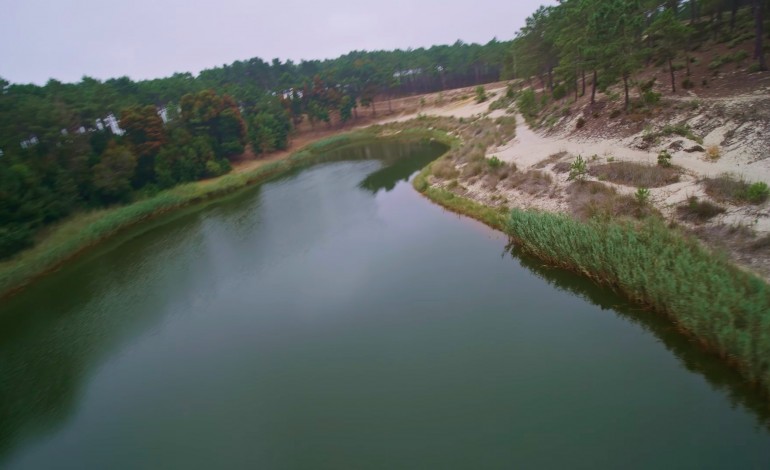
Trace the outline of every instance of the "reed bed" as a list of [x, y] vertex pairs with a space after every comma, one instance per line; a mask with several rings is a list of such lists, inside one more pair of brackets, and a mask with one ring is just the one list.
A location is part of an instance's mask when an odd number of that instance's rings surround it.
[[706, 250], [695, 241], [667, 227], [659, 220], [651, 218], [641, 223], [592, 220], [584, 223], [562, 215], [514, 209], [505, 224], [505, 230], [524, 250], [551, 264], [580, 273], [658, 312], [666, 314], [681, 330], [738, 367], [750, 381], [759, 384], [765, 392], [770, 391], [770, 288], [763, 280], [732, 265], [726, 259]]

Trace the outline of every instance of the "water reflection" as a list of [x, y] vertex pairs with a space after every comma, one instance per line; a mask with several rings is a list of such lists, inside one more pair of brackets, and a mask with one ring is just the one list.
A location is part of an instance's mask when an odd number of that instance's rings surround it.
[[[218, 272], [225, 268], [238, 271], [242, 264], [261, 260], [243, 256], [244, 250], [260, 251], [242, 232], [252, 232], [263, 214], [258, 210], [245, 211], [242, 202], [248, 200], [251, 208], [258, 208], [261, 188], [255, 187], [211, 203], [219, 215], [216, 222], [201, 216], [201, 205], [142, 226], [107, 243], [86, 257], [32, 286], [23, 293], [4, 302], [0, 310], [0, 462], [21, 442], [56, 429], [70, 417], [77, 405], [82, 386], [92, 372], [126, 341], [161, 323], [168, 312], [167, 299], [187, 299], [191, 302], [216, 286], [204, 285], [189, 266], [207, 264], [207, 271]], [[364, 180], [368, 190], [390, 189], [445, 151], [445, 146], [433, 143], [376, 143], [335, 151], [328, 156], [327, 161], [377, 159], [385, 165]], [[231, 243], [244, 242], [252, 245], [218, 247], [217, 256], [203, 260], [197, 255], [212, 252], [207, 232], [224, 230], [240, 239], [229, 238]], [[272, 180], [274, 184], [295, 179], [302, 169]], [[261, 242], [276, 245], [275, 241], [267, 236]], [[221, 221], [227, 221], [228, 227], [220, 227]]]
[[358, 186], [375, 194], [380, 190], [391, 191], [399, 181], [407, 181], [411, 175], [420, 170], [435, 159], [438, 155], [444, 151], [444, 147], [437, 146], [410, 158], [405, 158], [397, 159], [394, 163], [383, 168], [369, 175]]
[[540, 260], [524, 253], [513, 243], [506, 247], [505, 255], [509, 255], [523, 267], [558, 289], [569, 292], [605, 310], [610, 310], [654, 335], [680, 362], [687, 370], [701, 375], [707, 380], [711, 387], [727, 396], [733, 408], [741, 407], [749, 411], [756, 417], [758, 425], [770, 430], [770, 404], [755, 387], [744, 381], [738, 372], [724, 364], [718, 357], [705, 351], [694, 341], [680, 333], [672, 322], [662, 316], [636, 306], [608, 289], [600, 287], [588, 279], [568, 271], [543, 264]]
[[[37, 284], [0, 308], [0, 461], [4, 460], [14, 449], [60, 427], [75, 412], [84, 388], [95, 371], [129, 340], [162, 324], [169, 311], [186, 311], [183, 304], [206, 298], [221, 280], [235, 271], [266, 261], [263, 254], [278, 251], [276, 240], [285, 240], [293, 235], [277, 229], [259, 242], [247, 237], [267, 214], [260, 210], [260, 189], [234, 196], [235, 203], [217, 205], [222, 217], [216, 220], [193, 213], [180, 217], [171, 224], [158, 222], [149, 236], [129, 235], [90, 257]], [[761, 425], [770, 429], [770, 413], [764, 401], [731, 370], [678, 334], [671, 324], [657, 316], [638, 310], [618, 297], [582, 278], [561, 270], [551, 269], [513, 249], [510, 253], [519, 264], [558, 289], [567, 291], [606, 310], [611, 310], [654, 334], [688, 369], [701, 375], [715, 388], [728, 396], [733, 404], [750, 410]], [[442, 146], [427, 143], [423, 145], [370, 145], [338, 152], [338, 160], [379, 157], [386, 165], [368, 175], [358, 186], [373, 193], [390, 190], [441, 153]], [[246, 211], [236, 198], [249, 198], [251, 210]], [[298, 243], [292, 238], [286, 250], [297, 250]], [[170, 298], [177, 302], [176, 309], [169, 309]], [[206, 236], [221, 230], [227, 233], [221, 236]], [[280, 206], [281, 210], [295, 213], [292, 207]], [[214, 272], [214, 276], [201, 276], [200, 271]], [[228, 241], [226, 248], [218, 245], [223, 240]], [[320, 224], [308, 223], [317, 231]], [[313, 220], [309, 214], [303, 221]]]

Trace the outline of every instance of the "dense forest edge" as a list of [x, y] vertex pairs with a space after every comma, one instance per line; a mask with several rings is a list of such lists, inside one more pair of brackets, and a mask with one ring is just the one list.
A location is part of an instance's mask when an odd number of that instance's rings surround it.
[[266, 163], [249, 171], [227, 175], [211, 180], [182, 184], [131, 204], [109, 208], [73, 217], [56, 227], [54, 231], [39, 244], [14, 259], [0, 264], [0, 298], [14, 293], [39, 277], [54, 270], [91, 248], [133, 227], [173, 211], [218, 198], [240, 190], [252, 185], [265, 182], [294, 170], [333, 159], [335, 151], [354, 145], [363, 145], [374, 140], [396, 139], [401, 143], [430, 140], [449, 143], [450, 139], [438, 132], [425, 129], [411, 129], [396, 136], [378, 135], [376, 130], [365, 129], [340, 134], [312, 143], [284, 158]]
[[320, 129], [342, 129], [360, 121], [361, 115], [376, 116], [378, 102], [391, 108], [395, 97], [499, 80], [510, 43], [493, 40], [484, 46], [459, 42], [452, 45], [405, 51], [352, 52], [335, 60], [268, 63], [256, 58], [202, 71], [199, 75], [177, 74], [167, 78], [135, 82], [126, 77], [101, 81], [85, 76], [80, 83], [68, 84], [51, 80], [44, 86], [14, 84], [0, 79], [0, 257], [6, 259], [35, 244], [47, 227], [72, 214], [139, 201], [180, 184], [228, 174], [234, 165], [286, 149], [295, 134]]
[[[766, 1], [728, 1], [572, 0], [536, 10], [512, 41], [493, 40], [484, 45], [462, 43], [403, 51], [355, 51], [335, 59], [294, 62], [256, 58], [202, 71], [198, 76], [182, 72], [166, 78], [135, 82], [126, 77], [101, 81], [87, 76], [74, 85], [51, 80], [44, 85], [0, 83], [0, 259], [10, 258], [45, 238], [47, 228], [72, 214], [139, 201], [179, 184], [228, 174], [236, 164], [288, 148], [291, 138], [306, 129], [341, 128], [354, 124], [363, 112], [370, 116], [391, 111], [394, 98], [510, 79], [526, 78], [530, 87], [517, 100], [524, 116], [532, 119], [549, 99], [558, 100], [569, 94], [586, 95], [589, 81], [592, 106], [598, 94], [621, 81], [627, 112], [633, 105], [629, 88], [640, 87], [643, 101], [655, 101], [660, 95], [635, 80], [635, 73], [652, 62], [668, 65], [673, 93], [677, 89], [676, 70], [688, 70], [681, 87], [691, 87], [689, 51], [710, 40], [737, 46], [736, 53], [721, 62], [744, 61], [748, 56], [743, 44], [754, 42], [754, 61], [748, 72], [766, 70], [764, 35]], [[532, 93], [534, 79], [544, 91], [539, 99]]]

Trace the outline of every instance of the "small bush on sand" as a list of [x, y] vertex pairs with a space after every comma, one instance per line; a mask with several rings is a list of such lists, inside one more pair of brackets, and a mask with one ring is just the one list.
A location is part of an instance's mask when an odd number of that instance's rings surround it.
[[484, 88], [482, 85], [476, 87], [475, 92], [476, 102], [479, 103], [485, 102], [488, 98]]
[[570, 170], [568, 178], [568, 181], [574, 181], [572, 180], [583, 181], [588, 171], [586, 162], [579, 154], [570, 166]]
[[650, 196], [650, 192], [648, 188], [644, 187], [639, 187], [634, 195], [637, 203], [641, 206], [645, 206], [648, 204]]
[[497, 157], [498, 156], [493, 156], [487, 160], [488, 165], [492, 168], [498, 168], [504, 165], [504, 162]]
[[697, 223], [702, 223], [707, 221], [726, 211], [726, 209], [707, 200], [700, 201], [697, 197], [693, 196], [688, 198], [687, 202], [677, 207], [677, 213], [682, 220]]
[[672, 157], [670, 154], [667, 150], [663, 150], [658, 154], [657, 163], [660, 166], [664, 168], [669, 168], [672, 166], [671, 159], [672, 161]]
[[747, 193], [747, 198], [751, 203], [759, 204], [767, 200], [770, 195], [770, 189], [766, 183], [762, 182], [752, 183], [748, 188]]
[[706, 148], [706, 155], [709, 159], [714, 160], [718, 160], [721, 156], [721, 150], [719, 146], [717, 145], [711, 145]]

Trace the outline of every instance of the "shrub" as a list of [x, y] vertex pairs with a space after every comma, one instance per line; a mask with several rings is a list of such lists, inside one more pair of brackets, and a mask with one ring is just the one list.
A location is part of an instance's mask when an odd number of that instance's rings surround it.
[[614, 119], [621, 115], [622, 111], [619, 109], [614, 109], [610, 114], [609, 118]]
[[524, 116], [532, 117], [538, 113], [538, 108], [537, 101], [535, 93], [532, 89], [526, 89], [520, 93], [518, 97], [516, 102], [519, 109]]
[[33, 232], [29, 227], [21, 225], [7, 225], [9, 226], [0, 227], [0, 259], [8, 258], [23, 249], [32, 245], [33, 241]]
[[757, 204], [761, 203], [768, 199], [770, 195], [770, 189], [766, 183], [762, 182], [757, 182], [750, 185], [747, 190], [747, 197], [748, 201]]
[[492, 156], [491, 158], [487, 160], [487, 162], [490, 167], [495, 169], [500, 167], [504, 165], [504, 162], [501, 160], [496, 156]]
[[644, 187], [639, 187], [635, 193], [634, 196], [637, 202], [641, 206], [646, 206], [649, 201], [650, 196], [650, 192], [648, 188]]
[[659, 135], [671, 136], [669, 135], [675, 134], [689, 139], [702, 144], [703, 139], [695, 135], [689, 125], [682, 123], [678, 123], [680, 124], [667, 125], [662, 128]]
[[709, 69], [717, 69], [726, 64], [736, 62], [740, 62], [744, 60], [750, 56], [745, 50], [741, 50], [735, 52], [731, 54], [718, 55], [709, 65]]
[[553, 95], [554, 100], [560, 100], [564, 98], [567, 94], [567, 90], [565, 85], [564, 84], [560, 84], [554, 88], [552, 95]]
[[483, 86], [479, 85], [480, 86], [477, 86], [475, 90], [476, 100], [477, 103], [481, 103], [486, 101], [487, 100], [487, 96], [485, 90]]
[[568, 181], [576, 180], [579, 181], [583, 181], [588, 171], [586, 161], [579, 154], [570, 166], [570, 170], [568, 178]]
[[707, 178], [703, 180], [706, 193], [713, 198], [720, 201], [725, 201], [737, 204], [760, 204], [766, 200], [770, 194], [770, 190], [765, 182], [758, 182], [751, 184], [730, 174], [723, 174], [715, 178]]
[[707, 157], [713, 160], [716, 160], [720, 158], [721, 154], [720, 147], [716, 145], [711, 145], [706, 148], [706, 153]]
[[709, 201], [701, 201], [696, 197], [692, 195], [685, 204], [677, 207], [677, 214], [684, 220], [700, 223], [707, 221], [720, 214], [725, 212], [726, 209]]
[[509, 99], [514, 99], [516, 96], [516, 91], [513, 83], [509, 83], [506, 88], [506, 92], [505, 97]]
[[689, 90], [695, 87], [695, 85], [693, 81], [688, 77], [682, 81], [681, 87], [686, 90]]
[[585, 119], [583, 117], [579, 117], [576, 124], [576, 129], [580, 129], [584, 127], [586, 123]]
[[672, 157], [670, 154], [667, 150], [662, 150], [658, 155], [657, 160], [657, 164], [662, 167], [665, 168], [669, 168], [672, 166], [671, 159], [672, 161]]
[[660, 100], [662, 94], [655, 92], [651, 90], [648, 90], [642, 93], [642, 100], [644, 104], [648, 105], [652, 105], [657, 104]]

